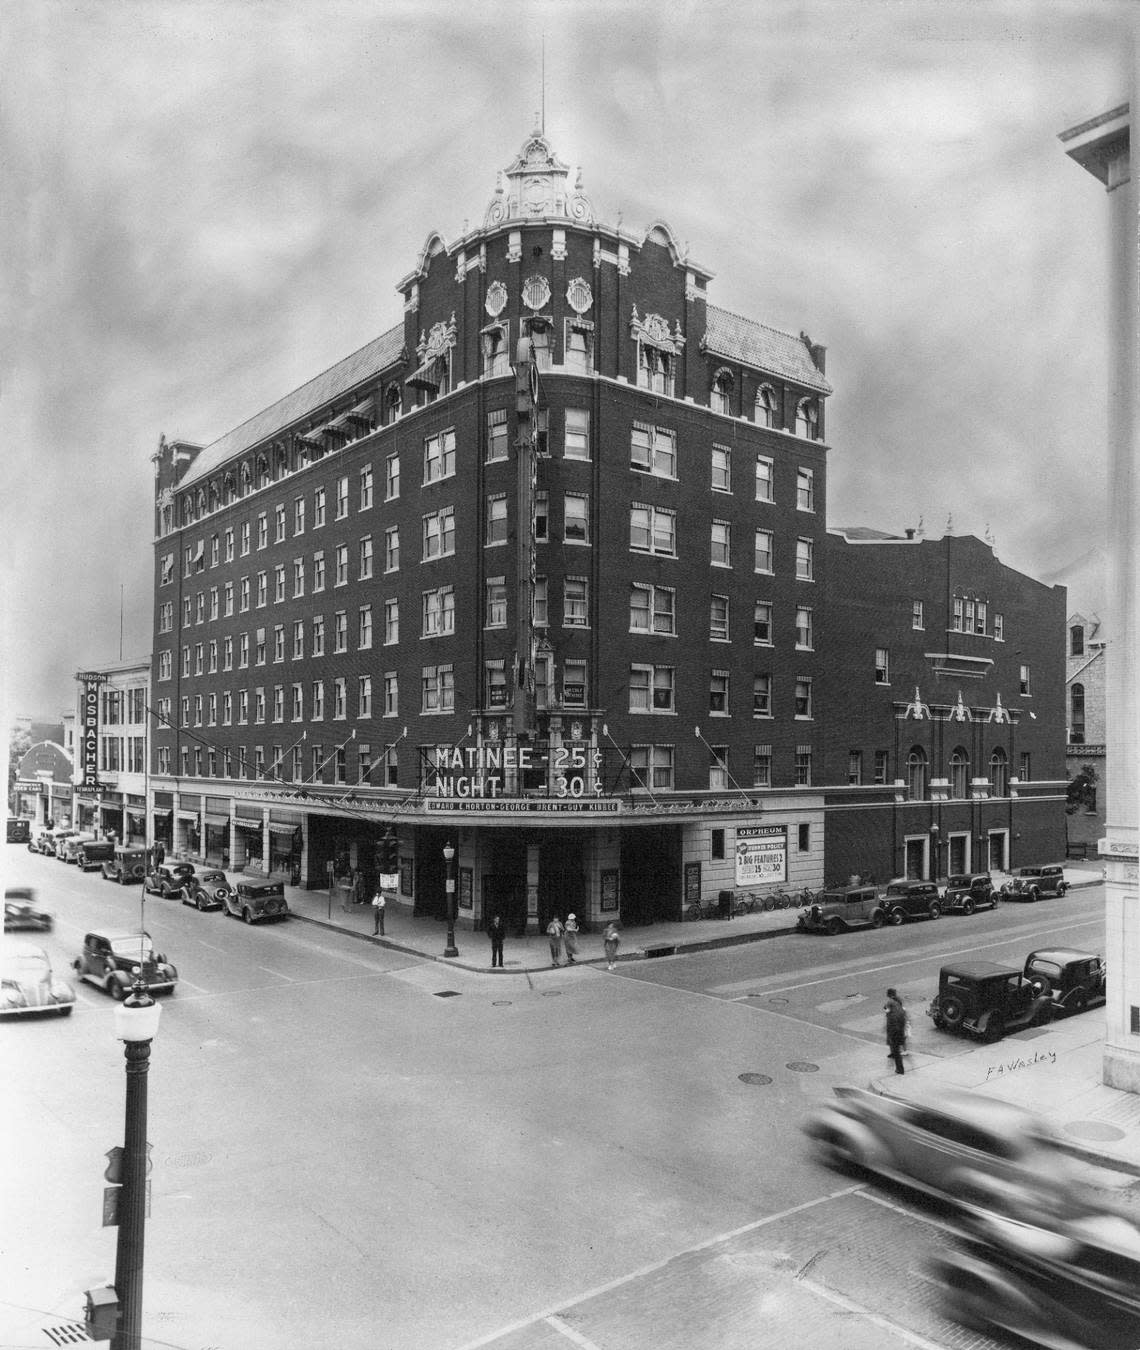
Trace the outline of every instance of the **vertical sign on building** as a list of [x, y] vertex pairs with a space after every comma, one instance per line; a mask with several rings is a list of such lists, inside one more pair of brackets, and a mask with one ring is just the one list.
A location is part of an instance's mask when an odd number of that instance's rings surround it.
[[108, 678], [103, 674], [96, 672], [78, 672], [75, 678], [81, 684], [80, 735], [79, 745], [80, 785], [83, 789], [93, 790], [99, 788], [98, 767], [98, 742], [100, 685]]
[[521, 338], [516, 350], [516, 501], [517, 541], [516, 564], [516, 635], [513, 724], [516, 734], [531, 731], [535, 724], [535, 637], [533, 627], [533, 609], [536, 565], [535, 508], [537, 466], [536, 441], [538, 384], [536, 363], [531, 338]]

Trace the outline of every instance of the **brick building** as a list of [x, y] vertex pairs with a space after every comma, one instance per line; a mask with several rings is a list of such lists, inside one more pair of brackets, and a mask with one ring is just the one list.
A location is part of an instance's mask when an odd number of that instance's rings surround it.
[[[838, 545], [826, 536], [826, 353], [816, 343], [711, 305], [710, 271], [689, 257], [663, 222], [642, 234], [603, 224], [538, 130], [504, 173], [479, 226], [449, 246], [433, 232], [402, 285], [403, 323], [207, 447], [162, 440], [156, 456], [153, 809], [172, 846], [295, 874], [314, 887], [352, 868], [372, 882], [389, 829], [398, 837], [401, 900], [423, 914], [441, 911], [445, 894], [444, 844], [454, 844], [459, 922], [477, 923], [493, 909], [534, 926], [552, 911], [635, 922], [679, 916], [686, 901], [731, 887], [814, 886], [858, 860], [837, 828], [835, 856], [825, 859], [826, 783], [847, 784], [825, 700], [846, 695], [827, 671], [829, 570]], [[1051, 602], [1030, 618], [1003, 568], [1021, 628], [1052, 622]], [[1062, 750], [1061, 675], [1053, 731]], [[886, 819], [897, 807], [892, 790], [880, 802]]]
[[140, 843], [144, 841], [147, 776], [147, 712], [151, 667], [149, 657], [110, 665], [77, 674], [77, 702], [75, 718], [79, 742], [74, 812], [77, 829], [103, 834], [113, 832], [123, 842]]

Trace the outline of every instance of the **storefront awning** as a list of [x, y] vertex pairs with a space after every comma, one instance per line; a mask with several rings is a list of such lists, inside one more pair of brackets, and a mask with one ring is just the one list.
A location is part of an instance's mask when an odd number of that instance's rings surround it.
[[208, 825], [216, 827], [229, 827], [229, 817], [225, 815], [220, 815], [207, 812], [204, 817], [204, 821]]

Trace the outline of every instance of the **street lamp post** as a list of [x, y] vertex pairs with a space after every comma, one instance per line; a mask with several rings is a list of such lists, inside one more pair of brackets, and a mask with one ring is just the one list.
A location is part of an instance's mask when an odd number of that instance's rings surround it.
[[148, 1159], [147, 1130], [147, 1081], [151, 1043], [156, 1033], [161, 1011], [140, 975], [126, 1000], [115, 1009], [115, 1035], [123, 1041], [126, 1066], [126, 1098], [124, 1140], [118, 1214], [118, 1231], [114, 1284], [120, 1307], [118, 1327], [111, 1350], [141, 1350], [141, 1330]]
[[443, 956], [448, 957], [457, 957], [459, 953], [455, 943], [456, 889], [454, 863], [456, 850], [449, 840], [443, 848], [442, 852], [446, 867], [446, 897], [447, 943]]
[[930, 880], [935, 881], [938, 875], [939, 865], [939, 855], [938, 850], [940, 830], [937, 823], [932, 823], [929, 828], [930, 842]]

